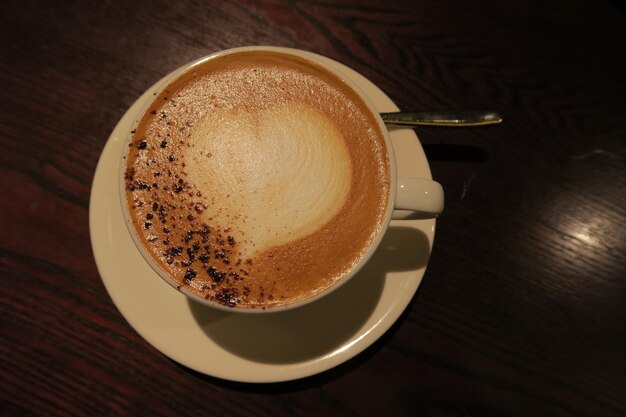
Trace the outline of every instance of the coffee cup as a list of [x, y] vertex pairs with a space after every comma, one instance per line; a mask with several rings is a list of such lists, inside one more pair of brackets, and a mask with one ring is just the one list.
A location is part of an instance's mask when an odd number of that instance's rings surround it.
[[132, 239], [145, 260], [163, 280], [191, 299], [215, 308], [239, 312], [281, 311], [313, 302], [344, 284], [365, 265], [379, 244], [395, 212], [409, 210], [422, 219], [436, 217], [443, 209], [443, 190], [437, 182], [426, 178], [398, 178], [390, 135], [371, 101], [350, 79], [307, 52], [293, 49], [261, 46], [230, 49], [203, 58], [179, 69], [163, 80], [152, 100], [142, 109], [126, 141], [120, 175], [121, 208]]

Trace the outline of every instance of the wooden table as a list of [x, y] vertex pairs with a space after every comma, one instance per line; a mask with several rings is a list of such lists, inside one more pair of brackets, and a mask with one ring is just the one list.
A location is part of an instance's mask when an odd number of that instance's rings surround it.
[[[6, 0], [0, 6], [0, 167], [1, 207], [0, 414], [4, 416], [132, 415], [349, 416], [622, 416], [626, 414], [626, 81], [626, 21], [623, 12], [608, 2], [392, 1], [285, 1], [233, 2], [119, 1], [49, 2]], [[502, 126], [479, 128], [424, 128], [417, 130], [435, 177], [446, 189], [446, 212], [438, 221], [434, 248], [422, 285], [403, 315], [383, 337], [352, 360], [316, 376], [277, 384], [234, 383], [197, 373], [167, 358], [138, 335], [112, 303], [93, 260], [88, 220], [91, 187], [97, 161], [114, 126], [134, 100], [159, 78], [188, 61], [222, 49], [253, 44], [286, 46], [314, 51], [348, 65], [374, 82], [403, 109], [496, 109], [505, 117]]]

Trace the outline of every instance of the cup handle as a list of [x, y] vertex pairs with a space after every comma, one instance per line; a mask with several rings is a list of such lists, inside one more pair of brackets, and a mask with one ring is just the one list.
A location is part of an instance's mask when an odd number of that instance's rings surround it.
[[[396, 197], [392, 219], [402, 219], [406, 218], [406, 211], [413, 212], [410, 217], [422, 219], [433, 218], [442, 213], [444, 205], [444, 192], [442, 187], [438, 182], [428, 179], [399, 177], [397, 183]], [[404, 213], [397, 211], [403, 209]]]

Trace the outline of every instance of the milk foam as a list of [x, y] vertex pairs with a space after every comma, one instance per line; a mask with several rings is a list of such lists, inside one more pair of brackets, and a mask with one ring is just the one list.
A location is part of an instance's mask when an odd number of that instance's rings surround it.
[[175, 283], [201, 297], [229, 307], [264, 308], [288, 304], [322, 292], [344, 277], [358, 263], [382, 229], [389, 204], [391, 172], [383, 134], [366, 104], [337, 77], [310, 61], [273, 52], [235, 53], [209, 60], [176, 80], [159, 93], [136, 127], [128, 151], [125, 173], [126, 200], [137, 234], [152, 258]]
[[242, 257], [251, 257], [256, 252], [293, 241], [319, 229], [340, 211], [349, 194], [352, 175], [350, 154], [342, 134], [332, 121], [314, 109], [301, 103], [286, 102], [262, 111], [250, 112], [241, 109], [217, 110], [208, 114], [191, 129], [190, 148], [185, 149], [186, 170], [189, 179], [203, 194], [212, 196], [208, 207], [201, 215], [211, 224], [218, 224], [237, 230], [244, 240], [239, 242]]

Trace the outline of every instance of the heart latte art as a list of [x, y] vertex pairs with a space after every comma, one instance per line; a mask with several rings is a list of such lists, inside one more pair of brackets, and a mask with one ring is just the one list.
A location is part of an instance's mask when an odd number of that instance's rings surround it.
[[356, 93], [333, 74], [312, 62], [285, 54], [258, 51], [232, 53], [207, 60], [179, 77], [160, 93], [139, 121], [129, 144], [124, 174], [125, 198], [133, 227], [145, 251], [174, 282], [199, 296], [227, 306], [243, 308], [266, 308], [284, 305], [316, 295], [333, 285], [357, 264], [382, 228], [389, 201], [390, 169], [383, 136], [374, 116]]
[[255, 114], [234, 110], [212, 112], [191, 129], [191, 147], [184, 151], [189, 181], [203, 190], [210, 190], [216, 201], [201, 214], [207, 223], [228, 224], [242, 235], [240, 251], [247, 258], [262, 250], [290, 242], [314, 232], [333, 218], [346, 202], [351, 182], [350, 156], [342, 135], [332, 122], [311, 108], [295, 103], [276, 106]]

